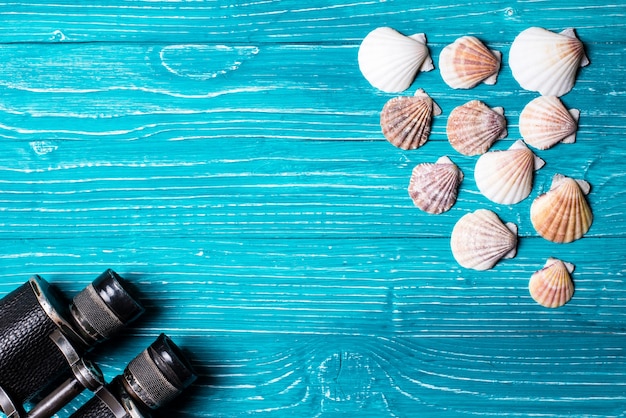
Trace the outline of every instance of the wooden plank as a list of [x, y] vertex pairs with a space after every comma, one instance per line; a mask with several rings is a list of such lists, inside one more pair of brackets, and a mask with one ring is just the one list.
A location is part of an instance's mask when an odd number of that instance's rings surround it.
[[127, 1], [117, 0], [104, 3], [95, 1], [75, 2], [57, 1], [53, 3], [22, 1], [7, 1], [0, 4], [1, 42], [117, 42], [121, 41], [142, 42], [147, 41], [243, 43], [254, 42], [273, 42], [330, 43], [359, 42], [368, 31], [378, 26], [391, 26], [407, 33], [426, 32], [433, 42], [472, 33], [486, 37], [488, 41], [499, 41], [504, 38], [512, 38], [532, 22], [540, 22], [553, 30], [575, 27], [583, 29], [593, 38], [602, 39], [612, 32], [624, 30], [624, 3], [605, 1], [590, 3], [582, 0], [562, 0], [547, 2], [521, 1], [512, 3], [490, 0], [471, 4], [462, 2], [443, 4], [435, 0], [422, 1], [418, 4], [408, 1], [382, 2], [365, 1], [351, 2], [341, 1], [329, 3], [325, 1], [303, 4], [297, 0], [248, 2], [213, 2]]
[[[167, 408], [164, 412], [184, 416], [234, 416], [247, 413], [271, 416], [290, 414], [306, 416], [358, 413], [364, 416], [392, 416], [417, 410], [424, 416], [498, 414], [514, 405], [514, 411], [507, 411], [507, 415], [529, 416], [534, 414], [554, 417], [571, 415], [573, 410], [595, 417], [618, 416], [624, 408], [624, 357], [622, 339], [607, 335], [596, 336], [595, 346], [583, 349], [578, 343], [578, 336], [556, 334], [544, 337], [530, 337], [533, 346], [520, 345], [520, 339], [499, 337], [479, 338], [474, 337], [434, 339], [328, 337], [320, 336], [291, 338], [270, 336], [257, 336], [252, 340], [232, 335], [218, 338], [203, 337], [182, 339], [192, 351], [211, 352], [214, 357], [201, 359], [196, 364], [208, 377], [202, 378], [182, 399], [183, 411], [176, 407]], [[115, 353], [120, 358], [132, 358], [132, 352], [126, 346]], [[119, 370], [107, 370], [107, 374], [116, 374]], [[274, 347], [270, 352], [262, 349], [269, 346]]]
[[[107, 267], [108, 259], [119, 259], [119, 272], [133, 280], [151, 312], [142, 322], [143, 331], [158, 329], [182, 335], [218, 335], [231, 333], [312, 335], [457, 337], [490, 335], [517, 338], [557, 333], [594, 335], [609, 333], [615, 335], [625, 333], [623, 304], [625, 299], [623, 250], [613, 247], [618, 240], [582, 240], [566, 246], [547, 243], [542, 239], [530, 238], [522, 240], [517, 258], [503, 261], [490, 271], [478, 272], [459, 267], [452, 256], [447, 238], [384, 239], [258, 239], [239, 234], [236, 240], [212, 237], [151, 237], [147, 240], [110, 237], [98, 245], [86, 244], [87, 238], [71, 240], [47, 239], [28, 240], [1, 257], [6, 268], [0, 290], [6, 292], [27, 279], [12, 272], [26, 269], [43, 275], [70, 294], [76, 293]], [[560, 310], [547, 310], [534, 303], [527, 291], [529, 277], [551, 256], [575, 263], [576, 297]], [[593, 262], [600, 258], [604, 265]]]
[[[26, 142], [0, 160], [2, 198], [0, 204], [3, 239], [59, 237], [106, 237], [132, 231], [143, 236], [163, 235], [177, 237], [226, 236], [236, 233], [261, 239], [271, 237], [358, 237], [365, 233], [370, 237], [449, 237], [452, 228], [461, 215], [479, 207], [494, 209], [504, 221], [518, 223], [521, 237], [536, 235], [529, 219], [530, 204], [534, 198], [548, 189], [553, 174], [560, 172], [590, 181], [594, 188], [588, 198], [597, 216], [588, 237], [624, 236], [620, 202], [622, 175], [600, 168], [619, 165], [624, 155], [617, 147], [609, 156], [591, 142], [575, 144], [578, 153], [570, 157], [566, 170], [548, 157], [554, 149], [544, 155], [549, 165], [538, 173], [534, 190], [529, 198], [517, 205], [505, 206], [492, 203], [479, 194], [473, 179], [474, 158], [452, 157], [467, 175], [454, 208], [443, 215], [429, 215], [415, 208], [406, 191], [413, 166], [425, 160], [397, 150], [384, 141], [359, 143], [358, 147], [347, 146], [345, 142], [278, 142], [259, 139], [234, 148], [223, 140], [210, 147], [209, 155], [203, 154], [201, 141], [151, 141], [149, 151], [142, 142], [116, 142], [113, 149], [110, 142], [55, 142], [56, 149], [40, 157]], [[427, 162], [451, 151], [447, 142], [434, 142], [427, 147], [432, 153]]]
[[[435, 339], [328, 338], [321, 336], [293, 338], [268, 336], [256, 336], [254, 341], [239, 336], [183, 338], [185, 345], [194, 351], [211, 352], [213, 357], [200, 359], [194, 364], [206, 374], [183, 396], [180, 404], [187, 406], [184, 410], [171, 406], [162, 413], [183, 416], [234, 416], [242, 414], [277, 416], [288, 414], [307, 416], [358, 413], [366, 417], [398, 415], [399, 411], [415, 411], [427, 416], [497, 414], [515, 404], [514, 410], [506, 415], [527, 416], [533, 414], [555, 417], [570, 415], [573, 408], [581, 412], [594, 405], [587, 415], [597, 417], [620, 415], [624, 400], [623, 376], [624, 364], [622, 340], [609, 336], [597, 336], [595, 347], [583, 350], [578, 347], [577, 337], [556, 334], [545, 338], [532, 338], [533, 348], [520, 346], [517, 338], [483, 338]], [[130, 360], [134, 355], [128, 344], [122, 343], [112, 351], [116, 357]], [[106, 375], [120, 373], [118, 368], [106, 368]], [[138, 337], [142, 343], [149, 344], [151, 339]], [[271, 352], [261, 349], [269, 346], [275, 347]], [[580, 373], [592, 369], [595, 373]], [[533, 381], [524, 379], [533, 375]]]
[[[97, 135], [123, 139], [141, 139], [160, 133], [165, 121], [222, 123], [214, 129], [242, 128], [232, 136], [250, 137], [260, 128], [258, 122], [298, 122], [317, 128], [298, 133], [293, 125], [280, 126], [287, 131], [284, 139], [380, 139], [377, 115], [386, 101], [395, 95], [382, 93], [371, 87], [360, 73], [356, 59], [359, 46], [294, 45], [242, 46], [135, 44], [126, 45], [64, 44], [42, 49], [39, 45], [1, 45], [0, 50], [3, 65], [0, 69], [0, 86], [3, 91], [2, 111], [6, 114], [2, 134], [10, 138], [19, 133], [63, 139], [92, 138]], [[591, 61], [598, 64], [581, 69], [575, 89], [562, 99], [567, 106], [581, 109], [581, 139], [587, 139], [592, 128], [601, 127], [600, 133], [611, 134], [624, 121], [616, 104], [626, 86], [622, 79], [609, 76], [613, 71], [620, 72], [626, 69], [625, 55], [617, 53], [613, 43], [590, 42], [586, 44]], [[403, 94], [411, 95], [419, 88], [424, 88], [444, 110], [445, 114], [435, 120], [433, 139], [441, 138], [445, 128], [445, 116], [455, 107], [473, 99], [483, 100], [491, 106], [503, 106], [512, 126], [511, 137], [519, 137], [515, 122], [524, 105], [534, 98], [537, 94], [522, 90], [506, 67], [501, 70], [496, 86], [481, 85], [469, 91], [451, 89], [443, 83], [438, 70], [420, 74], [411, 88]], [[196, 124], [189, 127], [205, 134], [187, 137], [202, 139], [211, 137]], [[495, 44], [494, 48], [502, 51], [507, 58], [510, 44]], [[432, 55], [436, 62], [444, 43], [433, 48]], [[280, 134], [270, 128], [260, 134], [265, 137]], [[186, 138], [183, 130], [172, 139]], [[319, 127], [329, 124], [330, 134]], [[29, 124], [26, 129], [13, 121]]]

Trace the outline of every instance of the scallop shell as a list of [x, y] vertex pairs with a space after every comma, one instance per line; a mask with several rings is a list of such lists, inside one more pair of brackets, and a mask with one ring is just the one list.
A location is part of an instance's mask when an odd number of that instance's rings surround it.
[[426, 39], [424, 33], [406, 36], [389, 27], [380, 27], [370, 32], [363, 40], [359, 48], [358, 55], [359, 67], [363, 75], [371, 85], [383, 91], [391, 93], [401, 92], [405, 90], [411, 85], [419, 71], [431, 71], [434, 67], [426, 43]]
[[457, 198], [459, 185], [462, 181], [464, 176], [462, 172], [447, 156], [439, 158], [435, 163], [423, 163], [414, 167], [408, 189], [409, 194], [415, 205], [422, 210], [428, 213], [435, 214], [440, 214], [450, 209], [455, 203]]
[[486, 270], [492, 268], [500, 259], [512, 258], [516, 255], [517, 247], [517, 226], [512, 223], [504, 224], [494, 212], [486, 209], [479, 209], [460, 218], [454, 227], [451, 236], [451, 247], [454, 258], [462, 267], [478, 270]]
[[420, 88], [413, 96], [401, 96], [390, 99], [384, 106], [381, 112], [380, 121], [382, 131], [387, 140], [397, 147], [406, 150], [416, 149], [423, 145], [427, 140], [430, 134], [431, 128], [432, 117], [441, 114], [441, 110], [437, 104]]
[[531, 27], [521, 32], [514, 40], [510, 48], [509, 61], [513, 76], [523, 89], [536, 91], [545, 96], [555, 96], [559, 97], [569, 92], [574, 86], [578, 68], [589, 64], [589, 60], [585, 54], [583, 44], [576, 36], [574, 29], [568, 29], [560, 33], [555, 33], [539, 27]]
[[485, 153], [492, 145], [496, 140], [501, 139], [507, 136], [507, 123], [504, 117], [504, 109], [500, 107], [490, 108], [482, 102], [477, 100], [473, 100], [453, 109], [448, 118], [446, 130], [448, 139], [452, 147], [460, 153], [469, 156], [477, 155]]
[[522, 140], [517, 140], [508, 150], [498, 151], [492, 151], [482, 155], [477, 161], [474, 172], [476, 184], [480, 192], [491, 201], [502, 204], [515, 204], [526, 198], [532, 190], [534, 171], [540, 169], [546, 163], [538, 157], [526, 146]]
[[538, 149], [543, 150], [550, 148], [560, 142], [567, 143], [574, 143], [576, 138], [576, 134], [579, 116], [580, 112], [576, 109], [567, 110], [559, 98], [555, 96], [540, 96], [528, 103], [520, 114], [519, 123], [519, 130], [526, 143]]
[[554, 258], [549, 258], [543, 268], [532, 275], [529, 284], [529, 291], [532, 298], [541, 305], [548, 308], [557, 308], [564, 305], [572, 298], [574, 291], [574, 284], [571, 278], [571, 274], [574, 269], [574, 265]]
[[530, 215], [533, 226], [538, 233], [547, 240], [558, 243], [569, 243], [582, 237], [589, 229], [592, 223], [593, 217], [590, 207], [585, 197], [590, 191], [590, 184], [583, 180], [576, 180], [556, 173], [553, 179], [550, 190], [536, 198], [531, 206]]
[[467, 89], [472, 88], [482, 82], [491, 85], [495, 84], [500, 67], [502, 54], [498, 51], [489, 50], [478, 38], [471, 36], [463, 36], [441, 50], [439, 61], [440, 73], [445, 83], [449, 86], [455, 89]]

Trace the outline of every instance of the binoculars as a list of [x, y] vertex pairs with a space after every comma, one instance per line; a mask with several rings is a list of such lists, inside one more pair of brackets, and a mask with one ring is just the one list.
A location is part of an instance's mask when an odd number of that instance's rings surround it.
[[[91, 399], [70, 416], [73, 418], [149, 418], [151, 411], [158, 409], [176, 397], [196, 379], [196, 374], [181, 349], [163, 333], [147, 348], [130, 362], [121, 375], [106, 383], [100, 368], [84, 356], [98, 344], [110, 338], [145, 312], [142, 306], [125, 286], [124, 280], [109, 268], [71, 300], [65, 299], [58, 289], [39, 276], [35, 276], [0, 300], [0, 410], [9, 418], [42, 418], [51, 417], [86, 389], [94, 393]], [[26, 411], [26, 405], [34, 405]]]

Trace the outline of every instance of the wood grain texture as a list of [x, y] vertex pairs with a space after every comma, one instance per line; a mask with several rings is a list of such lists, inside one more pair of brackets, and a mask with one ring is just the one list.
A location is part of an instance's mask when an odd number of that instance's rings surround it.
[[[336, 417], [354, 414], [365, 417], [474, 416], [618, 417], [626, 415], [626, 281], [624, 203], [626, 27], [626, 4], [606, 1], [482, 1], [473, 4], [400, 1], [328, 2], [324, 1], [188, 2], [157, 1], [7, 2], [0, 3], [0, 256], [0, 297], [38, 273], [70, 295], [79, 291], [105, 269], [111, 267], [137, 285], [148, 313], [114, 343], [98, 348], [94, 355], [109, 380], [163, 330], [188, 351], [201, 377], [175, 406], [167, 407], [160, 416], [193, 417]], [[518, 120], [524, 105], [537, 96], [517, 85], [506, 62], [513, 37], [531, 25], [558, 31], [575, 26], [592, 64], [580, 70], [574, 90], [562, 98], [566, 106], [581, 111], [577, 142], [537, 153], [547, 164], [537, 174], [531, 196], [515, 206], [496, 205], [480, 195], [472, 178], [476, 157], [460, 156], [448, 143], [444, 129], [451, 109], [475, 98], [504, 108], [510, 134], [493, 147], [505, 150], [519, 137]], [[373, 89], [360, 74], [356, 60], [360, 40], [377, 26], [390, 26], [404, 33], [425, 32], [435, 65], [442, 48], [464, 34], [476, 35], [506, 57], [496, 85], [451, 91], [436, 71], [420, 74], [406, 95], [422, 86], [444, 110], [434, 121], [429, 143], [417, 151], [402, 151], [387, 143], [379, 128], [379, 111], [391, 95]], [[530, 202], [548, 189], [555, 172], [587, 180], [593, 185], [589, 198], [595, 217], [588, 235], [570, 245], [553, 244], [537, 236], [529, 220]], [[485, 207], [520, 227], [518, 255], [483, 273], [463, 269], [455, 262], [449, 247], [450, 231], [462, 214]], [[427, 215], [414, 207], [406, 191], [413, 166], [447, 155], [466, 173], [456, 206], [440, 216]], [[574, 263], [575, 295], [562, 309], [549, 310], [537, 305], [527, 293], [528, 279], [551, 256]], [[84, 394], [58, 415], [66, 417], [89, 396]]]

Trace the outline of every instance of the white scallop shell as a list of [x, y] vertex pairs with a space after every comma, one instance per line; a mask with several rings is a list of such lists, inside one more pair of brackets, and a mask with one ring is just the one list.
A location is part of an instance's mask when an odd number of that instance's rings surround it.
[[521, 32], [514, 40], [510, 48], [509, 61], [513, 76], [523, 89], [538, 92], [542, 95], [559, 97], [567, 93], [573, 88], [579, 67], [589, 65], [589, 60], [585, 54], [583, 44], [577, 37], [573, 29], [568, 29], [558, 34], [539, 27], [531, 27]]
[[590, 207], [585, 197], [589, 192], [591, 187], [588, 182], [567, 177], [557, 173], [553, 178], [550, 190], [536, 198], [531, 205], [530, 212], [531, 221], [535, 230], [544, 238], [555, 243], [569, 243], [582, 237], [589, 229], [593, 220], [593, 215]]
[[463, 36], [444, 48], [441, 52], [439, 59], [440, 74], [447, 85], [455, 89], [467, 89], [472, 88], [482, 82], [489, 85], [495, 84], [500, 67], [502, 54], [498, 51], [489, 50], [478, 38], [471, 36]]
[[409, 88], [419, 71], [431, 71], [434, 67], [426, 43], [426, 39], [424, 33], [406, 36], [389, 27], [380, 27], [370, 32], [363, 40], [359, 48], [358, 55], [359, 67], [363, 75], [371, 85], [383, 91], [391, 93], [401, 92]]
[[529, 292], [531, 296], [536, 302], [545, 307], [552, 308], [557, 308], [564, 305], [572, 298], [574, 291], [574, 284], [571, 278], [571, 274], [574, 270], [574, 265], [555, 258], [549, 258], [544, 267], [533, 274], [529, 282]]
[[539, 169], [546, 163], [538, 157], [526, 146], [522, 140], [518, 140], [507, 150], [489, 152], [482, 155], [477, 161], [474, 172], [476, 184], [480, 192], [491, 201], [502, 204], [515, 204], [526, 198], [532, 190], [534, 171]]
[[555, 96], [541, 96], [534, 99], [525, 106], [520, 115], [519, 122], [519, 130], [521, 135], [526, 143], [538, 149], [543, 150], [550, 148], [560, 142], [565, 143], [574, 143], [576, 138], [576, 133], [578, 126], [578, 121], [580, 112], [576, 109], [566, 109], [560, 99]]
[[504, 224], [494, 212], [486, 209], [479, 209], [460, 218], [454, 227], [451, 236], [451, 247], [454, 258], [462, 267], [478, 270], [487, 270], [493, 267], [499, 260], [514, 257], [517, 251], [517, 226], [512, 223]]
[[464, 177], [462, 171], [446, 156], [440, 158], [434, 163], [422, 163], [414, 167], [408, 189], [409, 194], [415, 205], [422, 210], [428, 213], [435, 214], [440, 214], [450, 209], [456, 201], [458, 193], [458, 188]]
[[469, 156], [477, 155], [485, 153], [492, 145], [496, 140], [501, 139], [507, 136], [507, 123], [504, 117], [504, 110], [502, 107], [490, 108], [485, 104], [478, 100], [473, 100], [453, 109], [448, 118], [446, 129], [448, 140], [453, 148], [461, 154]]

